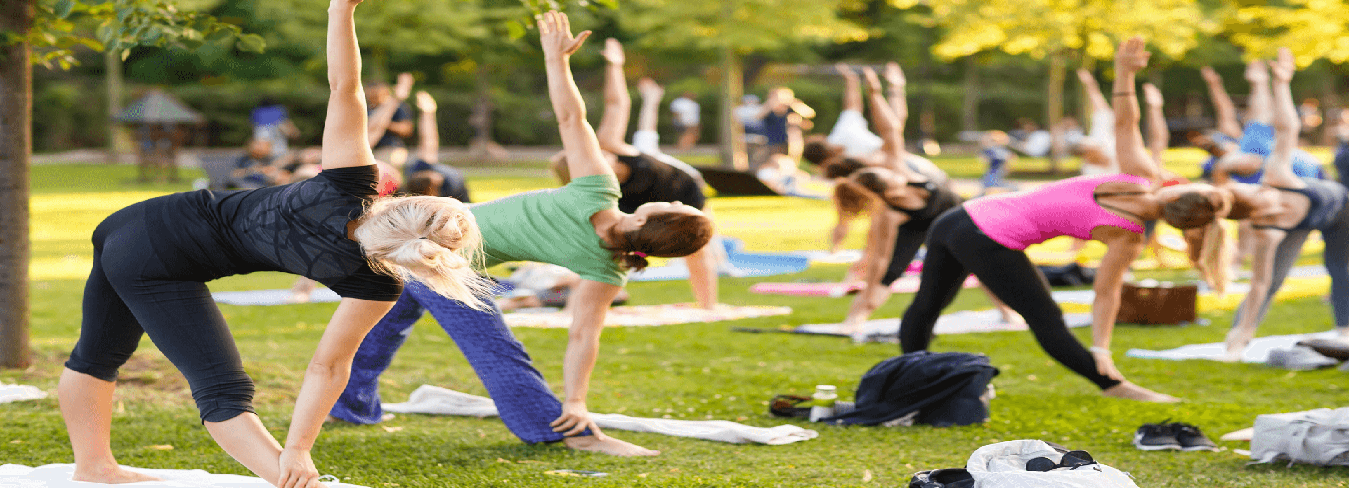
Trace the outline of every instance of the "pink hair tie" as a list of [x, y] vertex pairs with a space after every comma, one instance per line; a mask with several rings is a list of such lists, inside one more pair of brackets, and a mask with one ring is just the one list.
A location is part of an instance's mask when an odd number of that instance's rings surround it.
[[633, 251], [633, 254], [642, 258], [647, 258], [648, 256], [646, 253], [638, 251]]

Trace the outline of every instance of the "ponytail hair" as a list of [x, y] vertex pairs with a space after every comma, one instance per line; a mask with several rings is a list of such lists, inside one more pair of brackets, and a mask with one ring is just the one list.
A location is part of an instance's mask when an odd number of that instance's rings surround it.
[[482, 267], [482, 237], [473, 215], [463, 204], [452, 198], [413, 196], [379, 198], [371, 203], [353, 234], [374, 269], [387, 275], [419, 281], [438, 294], [464, 303], [477, 310], [487, 310], [491, 307], [484, 300], [491, 288], [488, 281], [475, 270]]
[[1231, 280], [1231, 271], [1232, 251], [1227, 242], [1227, 232], [1221, 219], [1216, 219], [1204, 227], [1203, 240], [1198, 259], [1195, 264], [1209, 287], [1221, 295], [1226, 295], [1227, 287]]
[[614, 247], [609, 248], [613, 258], [626, 270], [639, 271], [650, 265], [646, 257], [683, 257], [694, 253], [706, 246], [714, 232], [713, 222], [706, 215], [674, 212], [664, 212], [650, 214], [639, 229], [613, 235]]

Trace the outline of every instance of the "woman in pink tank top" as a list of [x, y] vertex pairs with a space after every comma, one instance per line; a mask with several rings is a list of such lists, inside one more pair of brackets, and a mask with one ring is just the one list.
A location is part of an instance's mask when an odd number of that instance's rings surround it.
[[[1187, 184], [1157, 189], [1159, 169], [1144, 146], [1138, 126], [1140, 115], [1134, 91], [1135, 72], [1146, 66], [1149, 55], [1140, 37], [1122, 43], [1116, 57], [1115, 101], [1117, 157], [1122, 173], [1069, 178], [1031, 191], [980, 198], [948, 211], [936, 220], [929, 234], [920, 288], [901, 322], [900, 339], [904, 353], [928, 349], [936, 319], [953, 299], [970, 272], [1000, 299], [1023, 316], [1041, 346], [1060, 363], [1096, 384], [1106, 396], [1153, 402], [1173, 402], [1177, 399], [1128, 382], [1114, 365], [1110, 345], [1124, 274], [1145, 243], [1142, 222], [1160, 218], [1181, 229], [1211, 226], [1228, 211], [1230, 196], [1208, 184]], [[1108, 248], [1096, 276], [1092, 331], [1093, 344], [1089, 352], [1068, 329], [1043, 276], [1024, 253], [1026, 246], [1064, 235], [1104, 242]]]

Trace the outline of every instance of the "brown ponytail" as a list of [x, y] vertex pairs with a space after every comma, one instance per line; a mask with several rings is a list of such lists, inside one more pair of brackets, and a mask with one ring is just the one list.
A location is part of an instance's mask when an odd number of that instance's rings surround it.
[[689, 255], [703, 248], [710, 240], [714, 232], [712, 221], [706, 215], [671, 212], [663, 212], [650, 214], [644, 224], [636, 230], [614, 235], [614, 247], [609, 248], [614, 260], [619, 262], [625, 269], [636, 271], [646, 268], [649, 264], [647, 257], [681, 257]]

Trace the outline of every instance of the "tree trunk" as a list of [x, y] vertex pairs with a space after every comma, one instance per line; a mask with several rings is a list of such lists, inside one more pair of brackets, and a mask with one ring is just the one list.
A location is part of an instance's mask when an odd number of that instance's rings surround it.
[[121, 160], [121, 127], [113, 119], [122, 109], [122, 96], [123, 82], [122, 73], [123, 65], [120, 53], [112, 49], [107, 49], [105, 53], [105, 78], [107, 93], [107, 105], [108, 113], [106, 141], [107, 164], [119, 164]]
[[[28, 326], [29, 307], [28, 290], [30, 250], [29, 231], [29, 167], [31, 151], [32, 76], [31, 49], [26, 42], [0, 47], [0, 368], [25, 368], [31, 363]], [[33, 24], [36, 0], [0, 0], [0, 31], [25, 36]]]
[[1061, 124], [1064, 106], [1064, 84], [1066, 76], [1066, 61], [1062, 52], [1057, 52], [1051, 55], [1047, 88], [1047, 119], [1051, 136], [1051, 151], [1049, 155], [1050, 169], [1050, 174], [1058, 174], [1060, 170], [1060, 163], [1066, 151]]
[[978, 131], [979, 108], [981, 97], [979, 82], [978, 64], [975, 56], [971, 55], [965, 59], [964, 98], [961, 122], [961, 131]]
[[1321, 144], [1332, 147], [1336, 146], [1336, 140], [1335, 129], [1342, 123], [1340, 118], [1341, 102], [1336, 91], [1340, 78], [1339, 70], [1329, 69], [1321, 78], [1321, 109], [1322, 115], [1321, 136]]
[[487, 65], [479, 62], [475, 71], [475, 85], [476, 95], [469, 122], [473, 130], [473, 134], [468, 147], [470, 156], [487, 161], [500, 161], [505, 159], [507, 153], [494, 139], [492, 133], [494, 105], [492, 101], [492, 91], [491, 78]]
[[744, 138], [744, 131], [734, 112], [735, 108], [743, 96], [742, 58], [730, 47], [722, 47], [722, 88], [720, 110], [720, 155], [723, 166], [742, 171], [748, 171], [749, 167]]

